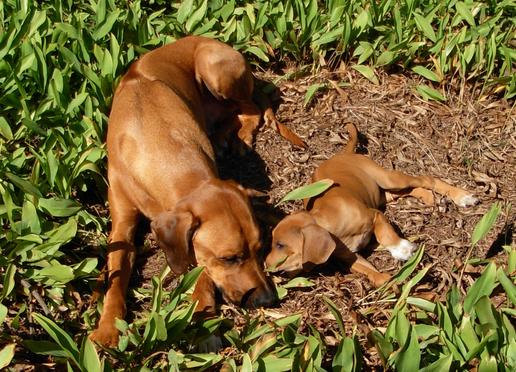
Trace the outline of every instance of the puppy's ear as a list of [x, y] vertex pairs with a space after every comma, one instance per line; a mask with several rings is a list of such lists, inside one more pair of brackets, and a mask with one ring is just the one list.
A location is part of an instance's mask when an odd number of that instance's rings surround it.
[[165, 212], [160, 214], [151, 224], [151, 228], [161, 248], [165, 252], [168, 264], [174, 273], [179, 274], [184, 272], [188, 269], [188, 265], [194, 263], [195, 257], [191, 247], [191, 241], [193, 233], [199, 224], [197, 220], [190, 211], [178, 212]]
[[301, 229], [304, 238], [302, 259], [303, 265], [318, 265], [326, 262], [334, 251], [336, 246], [336, 243], [327, 230], [315, 224], [310, 224]]

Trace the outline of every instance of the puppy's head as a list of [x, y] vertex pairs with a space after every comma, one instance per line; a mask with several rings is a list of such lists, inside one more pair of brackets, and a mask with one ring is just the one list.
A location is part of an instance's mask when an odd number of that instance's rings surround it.
[[293, 276], [302, 271], [308, 271], [314, 266], [326, 262], [335, 249], [336, 244], [328, 231], [318, 225], [309, 213], [304, 211], [290, 215], [285, 218], [277, 225], [273, 231], [272, 245], [271, 250], [266, 259], [266, 265], [269, 270], [274, 271], [281, 271], [285, 273], [289, 276]]
[[213, 180], [204, 184], [179, 203], [174, 211], [162, 213], [150, 225], [160, 245], [166, 254], [169, 265], [174, 272], [183, 273], [191, 264], [205, 266], [205, 271], [222, 294], [226, 301], [249, 307], [269, 306], [276, 300], [276, 293], [266, 276], [258, 258], [260, 243], [259, 229], [254, 219], [245, 189], [230, 181]]

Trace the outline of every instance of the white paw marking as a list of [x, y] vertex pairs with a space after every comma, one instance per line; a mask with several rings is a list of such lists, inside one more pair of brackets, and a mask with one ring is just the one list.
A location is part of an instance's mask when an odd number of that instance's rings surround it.
[[402, 260], [404, 261], [409, 259], [411, 256], [413, 252], [417, 247], [416, 245], [405, 239], [401, 239], [400, 243], [396, 245], [386, 246], [387, 250], [389, 250], [391, 254], [395, 259]]
[[469, 194], [462, 197], [458, 200], [457, 205], [461, 207], [467, 207], [476, 205], [479, 201], [477, 198], [470, 194]]

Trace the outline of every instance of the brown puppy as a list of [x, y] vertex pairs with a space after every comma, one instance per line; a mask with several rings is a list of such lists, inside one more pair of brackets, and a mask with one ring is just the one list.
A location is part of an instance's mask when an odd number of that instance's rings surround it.
[[324, 193], [309, 200], [305, 200], [305, 210], [286, 217], [276, 227], [273, 231], [272, 249], [266, 260], [267, 266], [292, 274], [309, 269], [314, 265], [326, 262], [331, 255], [351, 264], [351, 270], [365, 274], [374, 285], [379, 286], [389, 279], [389, 275], [380, 273], [362, 257], [355, 253], [369, 243], [372, 233], [381, 245], [388, 249], [395, 258], [407, 261], [415, 248], [414, 244], [398, 236], [383, 214], [378, 209], [387, 202], [400, 196], [411, 195], [419, 198], [429, 205], [434, 201], [433, 191], [449, 197], [458, 205], [464, 207], [476, 204], [477, 199], [466, 191], [429, 176], [410, 176], [398, 171], [386, 170], [367, 157], [353, 153], [357, 143], [357, 132], [354, 125], [348, 123], [347, 128], [350, 134], [350, 141], [344, 150], [320, 165], [313, 175], [313, 181], [324, 179], [331, 179], [336, 183]]
[[91, 338], [101, 344], [112, 346], [117, 344], [118, 332], [115, 326], [115, 318], [125, 318], [125, 295], [135, 256], [133, 241], [135, 229], [140, 213], [150, 219], [152, 229], [174, 273], [183, 273], [191, 263], [206, 266], [193, 295], [198, 301], [197, 311], [213, 311], [215, 304], [215, 288], [219, 289], [227, 301], [252, 307], [269, 305], [275, 300], [275, 292], [269, 283], [257, 258], [257, 252], [260, 247], [259, 229], [253, 216], [246, 191], [235, 183], [218, 179], [213, 150], [207, 135], [207, 129], [217, 118], [214, 113], [224, 112], [214, 99], [199, 88], [205, 87], [214, 97], [232, 100], [241, 106], [242, 116], [243, 140], [247, 141], [247, 111], [253, 84], [252, 77], [242, 56], [227, 45], [213, 40], [197, 37], [188, 37], [149, 53], [133, 64], [122, 80], [115, 94], [110, 116], [107, 140], [109, 192], [108, 197], [112, 221], [108, 250], [108, 285], [102, 314], [96, 330], [92, 333]]

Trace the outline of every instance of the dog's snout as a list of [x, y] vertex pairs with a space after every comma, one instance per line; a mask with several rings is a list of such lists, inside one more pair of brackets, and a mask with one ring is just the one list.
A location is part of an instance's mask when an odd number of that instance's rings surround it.
[[268, 307], [274, 305], [277, 301], [277, 294], [273, 286], [269, 282], [266, 287], [262, 288], [256, 288], [252, 289], [245, 294], [242, 298], [242, 306], [253, 309], [254, 308], [264, 307]]

